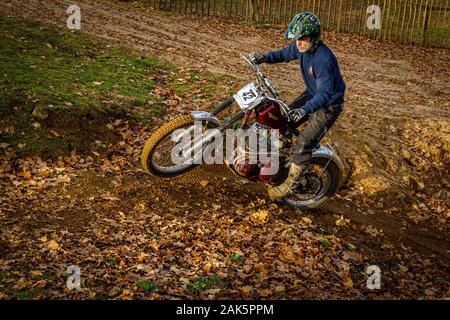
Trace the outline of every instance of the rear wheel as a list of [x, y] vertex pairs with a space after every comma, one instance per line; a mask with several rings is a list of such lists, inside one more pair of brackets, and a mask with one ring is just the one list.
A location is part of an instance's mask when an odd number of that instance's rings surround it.
[[324, 205], [336, 191], [339, 179], [339, 168], [335, 162], [327, 158], [312, 158], [309, 163], [308, 166], [301, 175], [297, 186], [293, 193], [282, 199], [286, 204], [305, 210], [315, 209]]

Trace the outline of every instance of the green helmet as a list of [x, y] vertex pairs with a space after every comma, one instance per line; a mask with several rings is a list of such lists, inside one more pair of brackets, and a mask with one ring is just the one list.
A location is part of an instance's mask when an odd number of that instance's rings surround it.
[[290, 23], [285, 32], [284, 37], [286, 39], [292, 39], [295, 41], [305, 36], [316, 36], [320, 35], [320, 22], [319, 18], [315, 15], [309, 12], [305, 12], [296, 15]]

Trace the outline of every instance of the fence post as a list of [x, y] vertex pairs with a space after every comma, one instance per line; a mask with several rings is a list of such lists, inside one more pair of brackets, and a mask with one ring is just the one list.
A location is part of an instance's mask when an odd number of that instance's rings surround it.
[[294, 10], [294, 5], [293, 7], [294, 2], [295, 1], [291, 0], [290, 5], [289, 21], [290, 20], [294, 18], [293, 17], [295, 13], [293, 12]]
[[[384, 13], [385, 8], [385, 4], [386, 0], [383, 0], [383, 4], [381, 8], [381, 0], [378, 1], [378, 6], [380, 7], [381, 13], [381, 22], [382, 26], [379, 30], [378, 32], [377, 39], [381, 39], [382, 35], [382, 28], [386, 26], [385, 25], [383, 21], [385, 18], [385, 11]], [[407, 1], [409, 0], [404, 0]]]
[[411, 21], [413, 14], [413, 8], [412, 1], [410, 0], [408, 2], [408, 13], [409, 11], [408, 17], [407, 24], [406, 22], [405, 35], [406, 35], [405, 40], [407, 42], [409, 37], [411, 25]]
[[400, 3], [404, 5], [404, 7], [402, 19], [400, 34], [400, 39], [403, 39], [404, 23], [405, 23], [406, 13], [406, 3], [402, 2]]
[[426, 40], [426, 35], [428, 26], [428, 0], [426, 0], [425, 5], [424, 18], [422, 28], [422, 36], [421, 43], [424, 44]]
[[350, 18], [349, 11], [351, 3], [351, 1], [345, 1], [344, 16], [343, 30], [346, 32], [349, 32], [350, 30]]
[[349, 32], [355, 33], [355, 17], [353, 13], [353, 1], [350, 2], [349, 19]]
[[338, 17], [337, 32], [341, 31], [340, 30], [340, 23], [341, 19], [342, 7], [342, 0], [340, 0], [339, 7], [339, 13]]
[[447, 21], [447, 13], [449, 1], [447, 1], [446, 4], [444, 13], [443, 26], [441, 34], [442, 40], [445, 47], [449, 47], [448, 39], [446, 31], [448, 26]]
[[270, 14], [272, 11], [272, 0], [269, 0], [269, 8], [268, 6], [269, 19], [270, 23], [273, 23], [274, 22], [273, 17], [274, 16]]
[[386, 12], [384, 13], [386, 16], [386, 23], [385, 25], [383, 39], [386, 40], [387, 31], [389, 27], [390, 15], [390, 10], [391, 0], [388, 0], [387, 13], [385, 9], [384, 11]]
[[418, 2], [419, 1], [415, 2], [414, 9], [412, 16], [412, 20], [409, 33], [409, 38], [408, 43], [411, 44], [412, 42], [412, 37], [414, 30], [414, 26], [416, 17], [417, 7]]
[[330, 25], [331, 9], [331, 2], [333, 1], [329, 0], [328, 1], [329, 6], [328, 4], [327, 16], [326, 29], [328, 30], [330, 29]]
[[425, 29], [426, 27], [425, 40], [425, 45], [428, 46], [430, 42], [430, 35], [429, 28], [432, 21], [432, 19], [431, 17], [433, 12], [433, 8], [434, 0], [430, 0], [430, 3], [428, 11], [427, 19]]

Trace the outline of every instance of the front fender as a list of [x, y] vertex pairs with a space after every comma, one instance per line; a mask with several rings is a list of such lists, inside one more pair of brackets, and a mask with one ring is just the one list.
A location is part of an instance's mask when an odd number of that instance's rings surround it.
[[191, 113], [195, 120], [202, 121], [207, 121], [212, 123], [218, 126], [221, 124], [217, 117], [214, 116], [208, 112], [204, 111], [192, 111]]

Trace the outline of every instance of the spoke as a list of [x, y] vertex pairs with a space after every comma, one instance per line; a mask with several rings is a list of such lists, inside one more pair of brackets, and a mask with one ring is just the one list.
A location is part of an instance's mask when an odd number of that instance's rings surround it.
[[305, 188], [303, 190], [299, 190], [290, 196], [290, 201], [301, 202], [309, 201], [315, 198], [321, 198], [326, 191], [326, 187], [328, 184], [330, 179], [329, 175], [326, 171], [322, 171], [320, 166], [312, 165], [307, 170], [303, 175], [306, 180], [306, 184], [303, 186], [299, 186], [299, 189]]
[[[153, 166], [154, 165], [163, 171], [170, 171], [177, 170], [183, 167], [191, 165], [194, 159], [190, 157], [180, 164], [175, 164], [172, 160], [172, 151], [176, 144], [172, 140], [170, 135], [169, 135], [163, 139], [155, 149], [155, 151], [152, 157]], [[182, 128], [186, 129], [192, 126], [192, 124], [188, 124]], [[204, 125], [202, 128], [203, 133], [207, 129]], [[179, 156], [182, 157], [182, 147], [180, 150]], [[191, 147], [192, 145], [193, 137], [191, 137]]]

